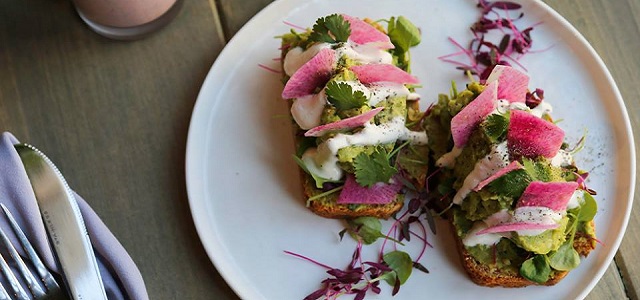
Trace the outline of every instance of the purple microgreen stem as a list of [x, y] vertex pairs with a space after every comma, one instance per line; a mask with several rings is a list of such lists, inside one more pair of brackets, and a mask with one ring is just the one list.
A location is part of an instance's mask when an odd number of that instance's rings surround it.
[[282, 74], [282, 71], [280, 70], [275, 69], [262, 64], [258, 64], [259, 67], [267, 71], [277, 74]]
[[307, 29], [303, 27], [292, 23], [287, 21], [283, 21], [284, 24], [293, 28], [304, 31]]

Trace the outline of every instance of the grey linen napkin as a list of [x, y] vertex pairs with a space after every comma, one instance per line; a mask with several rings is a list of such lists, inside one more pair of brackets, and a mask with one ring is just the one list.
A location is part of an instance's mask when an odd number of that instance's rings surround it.
[[[20, 158], [13, 145], [20, 142], [11, 134], [5, 131], [0, 138], [0, 201], [8, 207], [47, 266], [51, 271], [61, 274], [61, 270], [57, 266], [47, 241], [46, 231], [38, 210], [35, 196]], [[79, 195], [75, 195], [95, 252], [109, 300], [129, 299], [138, 300], [145, 300], [149, 299], [142, 277], [134, 262], [120, 243], [86, 202]], [[17, 240], [13, 234], [4, 216], [0, 216], [0, 225], [7, 235], [18, 245]], [[16, 249], [24, 256], [21, 246]]]

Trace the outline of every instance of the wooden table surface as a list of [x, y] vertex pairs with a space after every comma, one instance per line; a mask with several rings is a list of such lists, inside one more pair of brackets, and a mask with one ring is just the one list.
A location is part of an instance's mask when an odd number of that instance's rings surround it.
[[[90, 204], [128, 250], [144, 276], [151, 299], [238, 299], [210, 262], [196, 233], [189, 209], [184, 177], [185, 146], [191, 112], [199, 89], [210, 67], [225, 44], [246, 21], [271, 1], [267, 0], [186, 0], [178, 17], [166, 28], [145, 39], [133, 42], [117, 42], [100, 37], [89, 30], [76, 15], [70, 2], [59, 0], [0, 0], [0, 130], [13, 132], [19, 139], [32, 143], [45, 150], [64, 172], [69, 182]], [[634, 128], [640, 124], [640, 73], [640, 0], [586, 0], [576, 1], [546, 0], [546, 2], [572, 23], [587, 39], [602, 57], [612, 73], [626, 102]], [[640, 292], [640, 262], [636, 253], [640, 248], [640, 211], [635, 197], [636, 206], [622, 245], [606, 274], [587, 299], [637, 299]]]

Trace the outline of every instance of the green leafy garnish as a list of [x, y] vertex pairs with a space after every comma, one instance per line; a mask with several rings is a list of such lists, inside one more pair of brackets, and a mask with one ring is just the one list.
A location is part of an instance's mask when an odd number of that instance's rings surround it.
[[351, 33], [350, 23], [344, 19], [341, 15], [333, 14], [328, 16], [317, 19], [309, 36], [309, 40], [317, 42], [335, 43], [346, 42]]
[[537, 255], [525, 261], [520, 268], [520, 274], [525, 278], [531, 281], [538, 283], [543, 283], [547, 281], [551, 272], [551, 269], [547, 260], [546, 255]]
[[352, 87], [348, 83], [331, 81], [326, 86], [325, 92], [328, 97], [328, 101], [339, 110], [346, 110], [356, 108], [358, 108], [367, 103], [367, 98], [361, 90], [353, 91]]
[[409, 48], [418, 45], [421, 41], [420, 30], [411, 22], [406, 18], [402, 16], [396, 17], [398, 18], [393, 17], [389, 20], [388, 29], [388, 34], [392, 43], [397, 47], [399, 51], [405, 52], [409, 51]]
[[390, 164], [386, 151], [383, 149], [377, 149], [370, 155], [362, 153], [355, 157], [354, 162], [355, 174], [356, 180], [361, 186], [370, 187], [379, 182], [386, 183], [399, 171]]
[[523, 158], [523, 164], [524, 168], [530, 177], [534, 180], [545, 182], [549, 182], [553, 180], [551, 171], [549, 166], [544, 164], [527, 158]]
[[580, 263], [580, 258], [578, 252], [574, 249], [573, 244], [573, 239], [570, 239], [559, 247], [556, 251], [555, 251], [548, 255], [549, 261], [549, 266], [557, 270], [564, 271], [568, 271], [573, 269], [577, 267]]
[[400, 281], [400, 284], [404, 284], [410, 276], [412, 272], [413, 266], [413, 262], [410, 256], [406, 252], [400, 251], [394, 251], [386, 253], [383, 257], [383, 261], [394, 271], [386, 274], [390, 274], [383, 277], [387, 282], [390, 286], [395, 286], [396, 281]]
[[501, 142], [505, 138], [507, 130], [509, 123], [509, 119], [505, 116], [497, 114], [490, 114], [486, 119], [482, 127], [484, 130], [485, 135], [489, 138], [492, 143], [497, 143]]
[[314, 180], [316, 184], [316, 188], [320, 189], [322, 188], [324, 183], [329, 182], [339, 182], [334, 180], [324, 178], [317, 175], [312, 172], [307, 168], [305, 163], [298, 157], [294, 155], [294, 159], [301, 169], [311, 176]]
[[497, 178], [487, 185], [488, 190], [492, 193], [499, 195], [504, 196], [515, 198], [519, 198], [530, 183], [532, 179], [529, 175], [526, 170], [518, 169], [520, 170], [514, 170], [503, 175]]
[[584, 194], [584, 203], [581, 205], [579, 214], [578, 215], [577, 221], [582, 222], [586, 222], [591, 221], [594, 217], [597, 211], [597, 204], [595, 200], [589, 193], [585, 191]]
[[379, 238], [388, 239], [398, 243], [402, 245], [402, 243], [382, 233], [381, 230], [382, 227], [379, 219], [374, 217], [361, 217], [353, 219], [347, 219], [348, 228], [347, 229], [348, 233], [356, 240], [361, 240], [364, 244], [368, 245], [373, 243]]

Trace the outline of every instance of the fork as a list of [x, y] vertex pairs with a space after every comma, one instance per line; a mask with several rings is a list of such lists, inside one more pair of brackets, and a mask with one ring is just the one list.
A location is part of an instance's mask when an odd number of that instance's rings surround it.
[[[0, 206], [6, 216], [13, 231], [26, 253], [29, 260], [33, 265], [40, 280], [36, 279], [16, 250], [7, 236], [4, 231], [0, 228], [0, 242], [5, 248], [15, 263], [19, 274], [26, 283], [30, 294], [37, 300], [44, 299], [68, 299], [65, 293], [60, 287], [52, 275], [47, 269], [18, 225], [13, 216], [4, 204], [0, 203]], [[0, 283], [0, 300], [10, 299], [31, 299], [21, 285], [16, 276], [2, 255], [0, 253], [0, 270], [9, 284], [9, 293]], [[15, 296], [13, 298], [9, 295]]]

